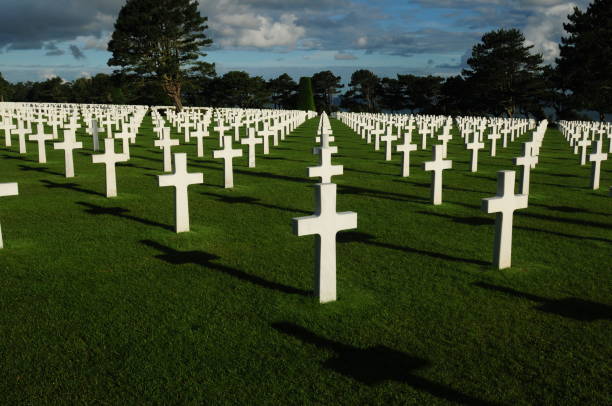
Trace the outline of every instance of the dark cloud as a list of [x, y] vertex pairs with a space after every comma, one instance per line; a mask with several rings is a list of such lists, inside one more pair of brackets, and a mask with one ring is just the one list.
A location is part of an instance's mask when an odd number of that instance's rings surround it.
[[85, 57], [85, 56], [81, 50], [75, 45], [70, 45], [69, 48], [71, 53], [74, 58], [78, 60], [80, 59], [84, 59]]
[[43, 48], [46, 52], [45, 53], [46, 56], [60, 56], [65, 54], [65, 50], [59, 49], [55, 43], [50, 42], [44, 45]]
[[0, 16], [0, 48], [5, 47], [11, 50], [34, 49], [41, 49], [47, 41], [64, 41], [73, 40], [79, 36], [89, 36], [100, 37], [104, 31], [112, 29], [114, 19], [125, 0], [88, 0], [84, 1], [64, 0], [54, 0], [50, 2], [46, 0], [2, 0]]

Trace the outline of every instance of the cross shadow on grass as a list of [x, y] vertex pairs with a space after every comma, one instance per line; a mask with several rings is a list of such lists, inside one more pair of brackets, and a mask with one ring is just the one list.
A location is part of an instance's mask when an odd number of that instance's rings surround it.
[[451, 220], [456, 223], [476, 226], [489, 225], [493, 225], [495, 222], [495, 220], [491, 218], [479, 217], [475, 216], [469, 217], [459, 217], [441, 213], [425, 211], [419, 211], [416, 213], [427, 215], [443, 218]]
[[25, 156], [21, 155], [15, 155], [17, 156], [11, 155], [3, 155], [3, 159], [17, 160], [27, 162], [38, 163], [38, 161], [33, 159], [26, 158]]
[[253, 205], [267, 208], [295, 213], [311, 214], [312, 212], [307, 211], [303, 210], [284, 207], [269, 204], [261, 202], [261, 200], [253, 197], [245, 196], [228, 196], [207, 192], [201, 192], [202, 195], [214, 197], [219, 201], [224, 203], [233, 204], [242, 204]]
[[416, 200], [420, 202], [429, 202], [429, 199], [420, 196], [404, 194], [364, 188], [361, 187], [338, 184], [338, 186], [340, 193], [347, 194], [360, 195], [378, 198], [404, 202], [409, 201]]
[[612, 320], [612, 306], [573, 297], [561, 299], [551, 299], [518, 291], [514, 289], [490, 284], [483, 282], [477, 282], [472, 285], [485, 289], [503, 293], [507, 295], [532, 301], [542, 303], [536, 309], [546, 313], [554, 314], [579, 321], [583, 321], [588, 322], [598, 320]]
[[320, 336], [298, 325], [288, 322], [278, 322], [272, 324], [272, 328], [283, 334], [294, 337], [303, 342], [324, 350], [333, 351], [336, 355], [322, 364], [324, 368], [349, 377], [366, 385], [373, 386], [386, 381], [395, 381], [406, 384], [418, 390], [425, 392], [442, 399], [466, 405], [494, 405], [495, 403], [488, 402], [462, 393], [452, 388], [418, 376], [414, 371], [430, 366], [430, 362], [425, 359], [408, 355], [404, 353], [382, 345], [375, 346], [364, 349], [334, 341]]
[[40, 182], [44, 184], [46, 188], [55, 189], [66, 189], [97, 196], [104, 197], [106, 196], [101, 193], [83, 188], [79, 185], [75, 183], [59, 183], [47, 180], [41, 180]]
[[58, 176], [63, 176], [64, 178], [65, 174], [53, 171], [46, 167], [35, 167], [24, 165], [19, 165], [19, 168], [24, 171], [28, 171], [42, 173]]
[[137, 222], [145, 225], [163, 228], [164, 230], [174, 231], [174, 228], [172, 226], [164, 224], [154, 221], [142, 218], [128, 214], [130, 210], [120, 207], [105, 207], [96, 205], [91, 203], [83, 202], [76, 202], [80, 205], [86, 207], [86, 212], [93, 215], [109, 215]]
[[236, 278], [264, 288], [278, 291], [283, 293], [292, 294], [296, 294], [304, 296], [311, 296], [312, 292], [285, 285], [275, 282], [267, 280], [255, 275], [249, 274], [243, 271], [213, 262], [211, 262], [220, 259], [217, 255], [211, 254], [201, 251], [179, 251], [151, 240], [142, 240], [141, 243], [163, 253], [154, 257], [173, 265], [195, 264], [207, 268], [216, 270]]
[[482, 266], [487, 266], [491, 264], [481, 260], [457, 257], [441, 253], [424, 250], [375, 241], [376, 237], [370, 234], [356, 231], [341, 232], [337, 236], [337, 243], [346, 243], [357, 242], [379, 247], [410, 253], [414, 253], [442, 260], [469, 263]]

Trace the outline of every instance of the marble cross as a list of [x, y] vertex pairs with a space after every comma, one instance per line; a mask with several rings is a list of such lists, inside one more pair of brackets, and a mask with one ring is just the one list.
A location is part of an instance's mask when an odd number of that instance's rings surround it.
[[438, 205], [442, 204], [443, 170], [452, 168], [452, 160], [443, 160], [444, 147], [441, 145], [434, 145], [432, 156], [434, 160], [423, 163], [424, 171], [432, 171], [431, 180], [431, 187], [430, 191], [431, 199], [433, 205]]
[[248, 129], [248, 137], [244, 138], [240, 141], [242, 145], [248, 145], [248, 167], [253, 169], [256, 165], [256, 144], [262, 144], [263, 140], [255, 136], [255, 129], [250, 127]]
[[208, 130], [206, 129], [202, 123], [198, 123], [197, 125], [197, 129], [190, 134], [191, 137], [196, 138], [197, 152], [197, 157], [203, 157], [204, 155], [204, 147], [203, 138], [209, 136]]
[[410, 173], [410, 152], [417, 150], [417, 145], [411, 143], [412, 139], [412, 132], [409, 132], [404, 135], [404, 143], [396, 147], [398, 152], [403, 152], [402, 169], [402, 177], [408, 177]]
[[480, 142], [479, 143], [478, 137], [475, 133], [473, 140], [473, 142], [467, 144], [467, 149], [472, 150], [471, 161], [471, 172], [477, 172], [478, 162], [478, 150], [484, 148], [484, 143]]
[[381, 140], [386, 143], [385, 160], [387, 161], [391, 161], [392, 159], [392, 151], [393, 141], [397, 140], [397, 136], [396, 136], [391, 133], [392, 127], [393, 126], [388, 126], [387, 128], [387, 132], [385, 136], [381, 137]]
[[515, 210], [523, 209], [528, 207], [528, 195], [514, 195], [515, 179], [515, 171], [497, 171], [497, 196], [492, 198], [486, 198], [482, 200], [482, 210], [489, 214], [497, 213], [496, 218], [493, 265], [499, 269], [507, 268], [511, 266], [512, 234], [513, 226], [513, 215]]
[[194, 184], [203, 184], [203, 173], [191, 173], [187, 172], [187, 153], [174, 153], [174, 172], [170, 175], [158, 175], [159, 183], [160, 187], [174, 186], [175, 190], [175, 227], [176, 233], [186, 232], [190, 230], [188, 199], [188, 186]]
[[[16, 183], [0, 183], [0, 197], [13, 196], [19, 195], [18, 194], [18, 184]], [[0, 248], [1, 250], [4, 246], [3, 245], [3, 241], [1, 229], [0, 227]]]
[[37, 126], [37, 133], [29, 136], [29, 141], [36, 141], [38, 144], [38, 163], [46, 163], [46, 149], [45, 142], [53, 139], [53, 134], [46, 134], [42, 125], [40, 122]]
[[586, 136], [580, 140], [577, 144], [581, 149], [580, 154], [581, 154], [580, 161], [580, 165], [585, 165], [586, 163], [587, 153], [587, 149], [591, 144], [591, 142]]
[[223, 143], [225, 138], [225, 131], [231, 129], [230, 125], [226, 127], [223, 120], [222, 119], [218, 121], [218, 125], [216, 127], [212, 127], [214, 131], [218, 132], [219, 136], [219, 147], [221, 148], [225, 147]]
[[154, 145], [158, 147], [163, 148], [163, 168], [164, 172], [172, 172], [172, 159], [171, 150], [172, 146], [176, 146], [179, 145], [179, 140], [170, 138], [169, 133], [164, 131], [164, 137], [160, 139], [154, 141]]
[[70, 178], [74, 177], [74, 170], [73, 149], [81, 149], [83, 146], [82, 142], [77, 142], [74, 131], [64, 131], [64, 142], [57, 142], [53, 144], [55, 150], [64, 150], [65, 162], [65, 177]]
[[514, 164], [519, 166], [523, 166], [521, 182], [521, 195], [529, 195], [530, 175], [530, 171], [533, 166], [538, 163], [538, 157], [533, 154], [532, 142], [524, 142], [522, 148], [523, 156], [514, 159]]
[[336, 236], [339, 231], [357, 228], [357, 213], [351, 212], [336, 212], [337, 185], [332, 183], [315, 184], [315, 200], [317, 207], [314, 215], [293, 219], [293, 231], [296, 236], [316, 235], [315, 248], [315, 293], [321, 304], [337, 300], [336, 285]]
[[10, 117], [5, 117], [3, 123], [0, 125], [0, 129], [4, 129], [5, 139], [5, 145], [6, 147], [10, 147], [12, 146], [11, 137], [11, 131], [16, 128], [15, 127], [12, 122], [12, 118]]
[[94, 155], [92, 157], [92, 163], [104, 163], [106, 167], [106, 197], [113, 197], [117, 196], [116, 175], [116, 169], [115, 167], [117, 162], [126, 162], [128, 158], [121, 154], [115, 153], [114, 146], [114, 138], [104, 138], [105, 146], [105, 150], [104, 154]]
[[100, 147], [99, 142], [99, 132], [98, 123], [96, 119], [92, 119], [91, 122], [91, 130], [93, 141], [93, 151], [95, 152], [99, 151]]
[[129, 144], [132, 137], [132, 133], [129, 132], [124, 130], [115, 134], [115, 138], [121, 140], [122, 142], [122, 153], [126, 156], [129, 161], [130, 158], [130, 144]]
[[25, 136], [31, 132], [27, 129], [27, 127], [26, 129], [22, 120], [18, 120], [17, 127], [17, 129], [13, 130], [13, 134], [14, 133], [18, 135], [19, 147], [19, 153], [24, 155], [27, 151], [26, 142], [26, 140]]
[[257, 136], [259, 136], [263, 138], [263, 154], [268, 156], [269, 152], [269, 137], [273, 135], [273, 132], [268, 130], [267, 126], [264, 125], [264, 129], [262, 130], [257, 131]]
[[224, 185], [225, 188], [233, 188], [234, 185], [233, 180], [233, 158], [237, 157], [241, 157], [243, 152], [242, 149], [232, 149], [232, 136], [225, 136], [224, 143], [224, 149], [213, 151], [213, 158], [220, 158], [224, 159], [224, 172], [225, 176]]
[[599, 189], [600, 178], [601, 166], [601, 161], [607, 160], [608, 154], [602, 152], [603, 144], [602, 140], [595, 141], [594, 152], [589, 155], [589, 161], [592, 162], [591, 180], [590, 184], [592, 189], [595, 190]]
[[492, 132], [488, 135], [487, 139], [491, 140], [491, 145], [490, 156], [495, 158], [496, 154], [496, 150], [497, 140], [501, 138], [501, 136], [498, 132], [496, 126], [494, 126]]
[[314, 154], [320, 154], [320, 165], [315, 167], [308, 167], [308, 177], [321, 177], [321, 183], [330, 183], [332, 176], [341, 175], [343, 174], [343, 165], [332, 165], [331, 160], [331, 154], [337, 153], [338, 149], [335, 145], [330, 147], [316, 147], [312, 150]]

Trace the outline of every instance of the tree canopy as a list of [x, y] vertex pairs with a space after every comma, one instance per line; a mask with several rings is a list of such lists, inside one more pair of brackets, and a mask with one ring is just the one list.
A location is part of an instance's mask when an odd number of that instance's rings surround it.
[[563, 78], [564, 87], [569, 90], [576, 105], [599, 112], [602, 121], [605, 113], [612, 111], [612, 0], [594, 0], [584, 12], [577, 8], [568, 17], [568, 23], [564, 24], [564, 29], [569, 34], [561, 39], [560, 50], [560, 56], [557, 60], [560, 78]]
[[487, 106], [498, 106], [497, 114], [506, 113], [510, 118], [522, 107], [526, 107], [532, 103], [532, 99], [536, 94], [541, 83], [541, 79], [543, 59], [541, 54], [532, 54], [532, 45], [525, 45], [524, 35], [517, 29], [500, 29], [484, 34], [481, 41], [473, 47], [471, 57], [466, 61], [470, 69], [465, 69], [463, 73], [473, 90], [481, 109], [486, 109]]
[[198, 2], [194, 0], [128, 0], [119, 13], [108, 49], [113, 54], [108, 62], [109, 66], [120, 66], [122, 73], [132, 74], [157, 80], [165, 92], [173, 101], [178, 109], [182, 109], [182, 87], [192, 71], [200, 69], [203, 62], [198, 62], [198, 58], [206, 56], [201, 50], [213, 43], [205, 34], [207, 17], [202, 17], [198, 10]]

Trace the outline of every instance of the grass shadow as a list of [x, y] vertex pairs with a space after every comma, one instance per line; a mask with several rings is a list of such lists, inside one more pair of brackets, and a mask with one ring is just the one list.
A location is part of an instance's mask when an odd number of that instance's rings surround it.
[[298, 325], [288, 322], [278, 322], [272, 324], [272, 328], [281, 333], [295, 338], [304, 343], [313, 345], [320, 349], [334, 352], [335, 356], [323, 363], [323, 367], [367, 385], [372, 386], [388, 381], [394, 381], [406, 384], [416, 389], [430, 394], [435, 397], [466, 405], [491, 405], [495, 404], [462, 393], [448, 386], [431, 381], [414, 373], [415, 370], [422, 369], [431, 365], [428, 360], [406, 354], [383, 345], [372, 346], [364, 349], [342, 343], [322, 337]]
[[46, 188], [55, 189], [66, 189], [75, 191], [96, 196], [105, 197], [105, 195], [101, 193], [80, 187], [80, 185], [73, 183], [67, 183], [63, 184], [47, 180], [41, 180], [40, 182], [44, 184]]
[[145, 225], [157, 227], [174, 232], [175, 231], [174, 227], [151, 220], [146, 219], [135, 216], [128, 214], [130, 210], [120, 207], [104, 207], [96, 205], [91, 203], [83, 202], [76, 202], [80, 205], [86, 207], [86, 212], [93, 215], [109, 215], [129, 220], [140, 223]]
[[458, 262], [476, 264], [474, 265], [487, 266], [491, 264], [489, 262], [473, 259], [457, 257], [445, 254], [425, 250], [402, 246], [381, 242], [375, 241], [376, 237], [370, 234], [357, 231], [348, 231], [337, 234], [337, 243], [349, 243], [356, 242], [389, 249], [400, 251], [407, 253], [414, 253], [441, 260]]
[[490, 284], [483, 282], [477, 282], [472, 285], [489, 290], [503, 293], [510, 296], [525, 299], [542, 304], [535, 308], [543, 312], [557, 315], [579, 321], [591, 322], [597, 320], [612, 320], [612, 306], [573, 297], [561, 299], [551, 299], [518, 291], [514, 289]]
[[193, 264], [216, 270], [236, 278], [253, 284], [258, 286], [288, 294], [296, 294], [304, 296], [311, 296], [312, 292], [285, 285], [275, 282], [267, 280], [255, 275], [249, 274], [243, 271], [213, 262], [211, 262], [220, 259], [218, 256], [201, 251], [179, 251], [151, 240], [142, 240], [141, 243], [163, 253], [155, 257], [170, 264], [175, 265]]

